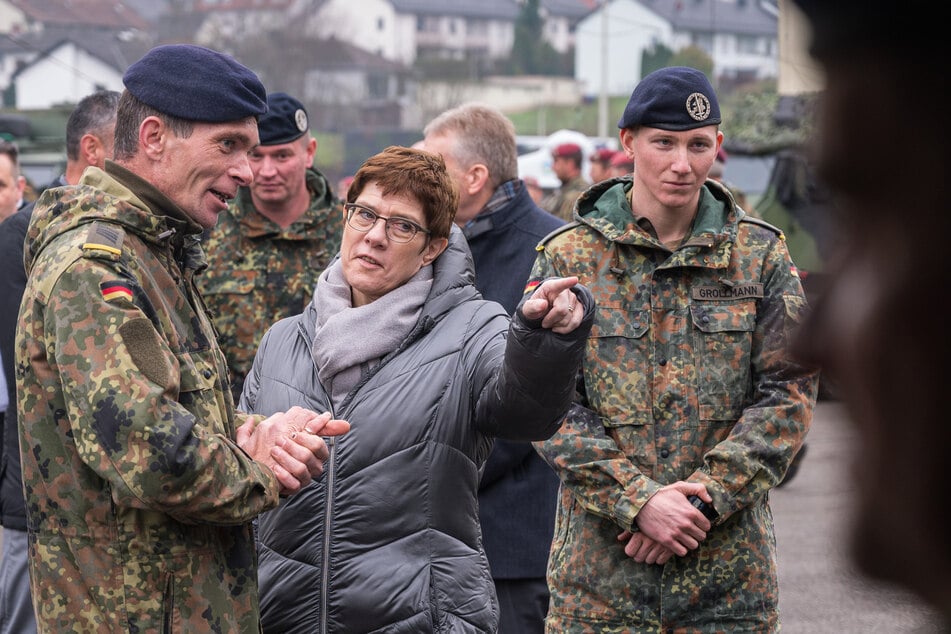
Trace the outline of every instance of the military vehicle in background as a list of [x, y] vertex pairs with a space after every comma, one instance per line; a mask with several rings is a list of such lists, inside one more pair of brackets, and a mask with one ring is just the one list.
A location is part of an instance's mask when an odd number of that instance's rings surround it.
[[39, 191], [64, 172], [66, 161], [66, 142], [65, 135], [66, 123], [73, 106], [39, 111], [0, 111], [0, 138], [17, 143], [20, 154], [21, 171], [34, 191]]

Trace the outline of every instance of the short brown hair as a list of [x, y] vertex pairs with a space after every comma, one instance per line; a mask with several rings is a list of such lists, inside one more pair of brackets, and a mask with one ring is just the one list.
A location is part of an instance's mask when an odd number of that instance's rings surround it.
[[347, 193], [347, 202], [354, 202], [367, 185], [374, 183], [380, 187], [384, 195], [398, 195], [411, 197], [418, 201], [423, 209], [431, 236], [437, 238], [448, 238], [458, 204], [458, 193], [441, 156], [421, 150], [397, 146], [391, 146], [366, 160], [356, 173]]
[[137, 153], [139, 128], [142, 122], [149, 116], [155, 116], [162, 120], [179, 138], [188, 138], [193, 133], [193, 122], [184, 120], [158, 111], [142, 102], [126, 89], [119, 98], [116, 116], [114, 147], [114, 158], [119, 161], [133, 158]]

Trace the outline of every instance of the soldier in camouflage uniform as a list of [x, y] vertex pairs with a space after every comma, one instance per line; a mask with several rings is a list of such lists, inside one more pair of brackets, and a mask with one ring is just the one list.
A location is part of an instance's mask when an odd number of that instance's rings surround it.
[[285, 93], [272, 93], [268, 98], [269, 111], [259, 120], [260, 145], [251, 152], [251, 166], [254, 177], [250, 187], [242, 187], [236, 198], [206, 237], [205, 248], [209, 265], [198, 281], [213, 318], [229, 367], [233, 394], [237, 402], [262, 335], [271, 325], [280, 319], [301, 313], [309, 303], [319, 275], [339, 250], [343, 218], [342, 204], [332, 193], [329, 181], [312, 166], [318, 143], [309, 133], [307, 112], [300, 102]]
[[128, 69], [116, 119], [115, 162], [87, 169], [78, 185], [48, 190], [37, 203], [28, 230], [24, 261], [29, 275], [18, 322], [16, 349], [19, 435], [27, 516], [31, 584], [39, 632], [259, 632], [260, 628], [256, 559], [251, 519], [278, 504], [279, 495], [298, 491], [320, 473], [328, 448], [316, 433], [345, 432], [347, 425], [298, 407], [266, 419], [235, 414], [224, 360], [193, 278], [204, 263], [198, 237], [251, 174], [246, 153], [257, 143], [256, 117], [266, 110], [264, 88], [252, 72], [224, 55], [201, 47], [176, 45], [155, 48]]
[[571, 221], [573, 217], [574, 206], [579, 196], [588, 188], [589, 184], [581, 173], [582, 160], [583, 154], [580, 146], [573, 143], [564, 143], [557, 146], [552, 150], [553, 170], [563, 184], [543, 201], [541, 206], [554, 215], [566, 221]]
[[780, 231], [744, 214], [721, 185], [705, 179], [721, 141], [719, 109], [712, 88], [701, 72], [677, 66], [648, 75], [636, 88], [619, 123], [622, 146], [638, 161], [635, 173], [596, 184], [578, 200], [578, 220], [544, 239], [532, 276], [575, 274], [594, 291], [599, 309], [583, 369], [582, 404], [574, 406], [558, 434], [536, 447], [559, 473], [562, 485], [548, 572], [552, 597], [546, 631], [553, 633], [768, 632], [778, 630], [776, 550], [767, 492], [779, 483], [810, 426], [817, 388], [816, 373], [791, 361], [786, 345], [807, 306]]

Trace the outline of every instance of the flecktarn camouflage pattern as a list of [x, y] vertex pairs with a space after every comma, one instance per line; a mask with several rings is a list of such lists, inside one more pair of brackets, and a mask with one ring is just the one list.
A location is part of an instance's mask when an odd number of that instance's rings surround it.
[[42, 632], [257, 632], [260, 628], [252, 518], [278, 503], [278, 483], [271, 472], [254, 461], [233, 442], [235, 427], [245, 419], [235, 417], [231, 396], [225, 385], [225, 364], [192, 278], [203, 259], [193, 224], [154, 212], [109, 173], [90, 167], [79, 186], [48, 190], [36, 206], [27, 239], [26, 263], [29, 277], [18, 325], [17, 366], [19, 426], [28, 519], [32, 591]]
[[[635, 223], [627, 196], [632, 182], [629, 176], [594, 185], [579, 201], [580, 221], [553, 233], [543, 244], [531, 277], [575, 275], [594, 292], [599, 312], [588, 344], [583, 374], [588, 409], [574, 408], [556, 436], [535, 446], [560, 474], [562, 486], [549, 566], [552, 595], [547, 630], [552, 633], [702, 632], [770, 632], [778, 628], [776, 554], [768, 491], [779, 483], [810, 425], [817, 387], [816, 373], [796, 365], [787, 354], [788, 343], [806, 308], [802, 289], [779, 230], [744, 216], [723, 189], [709, 181], [701, 192], [700, 209], [691, 234], [673, 253]], [[661, 486], [680, 480], [705, 484], [720, 515], [700, 549], [662, 565], [638, 564], [625, 555], [618, 534], [631, 526], [637, 511]]]
[[278, 320], [301, 313], [310, 301], [319, 276], [339, 250], [343, 224], [342, 203], [333, 197], [328, 181], [316, 170], [308, 168], [307, 183], [311, 196], [311, 205], [302, 217], [285, 229], [255, 211], [247, 188], [240, 188], [238, 196], [208, 235], [203, 246], [209, 267], [198, 276], [198, 283], [213, 317], [220, 345], [227, 359], [236, 403], [264, 332]]

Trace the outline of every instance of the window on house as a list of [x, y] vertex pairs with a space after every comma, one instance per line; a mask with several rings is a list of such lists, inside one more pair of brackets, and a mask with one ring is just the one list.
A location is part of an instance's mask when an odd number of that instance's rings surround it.
[[467, 31], [470, 35], [479, 36], [487, 36], [489, 31], [488, 26], [488, 20], [473, 19], [468, 22], [467, 27]]
[[736, 40], [737, 50], [739, 53], [748, 54], [757, 54], [761, 52], [761, 41], [759, 37], [747, 35], [738, 35]]
[[709, 54], [712, 54], [713, 50], [713, 38], [712, 34], [706, 33], [694, 33], [692, 36], [692, 44]]
[[388, 95], [388, 81], [386, 75], [376, 74], [369, 74], [367, 78], [367, 90], [369, 98], [378, 99], [385, 99]]
[[432, 17], [419, 16], [417, 19], [417, 32], [426, 32], [433, 33], [438, 32], [439, 28], [438, 20]]

